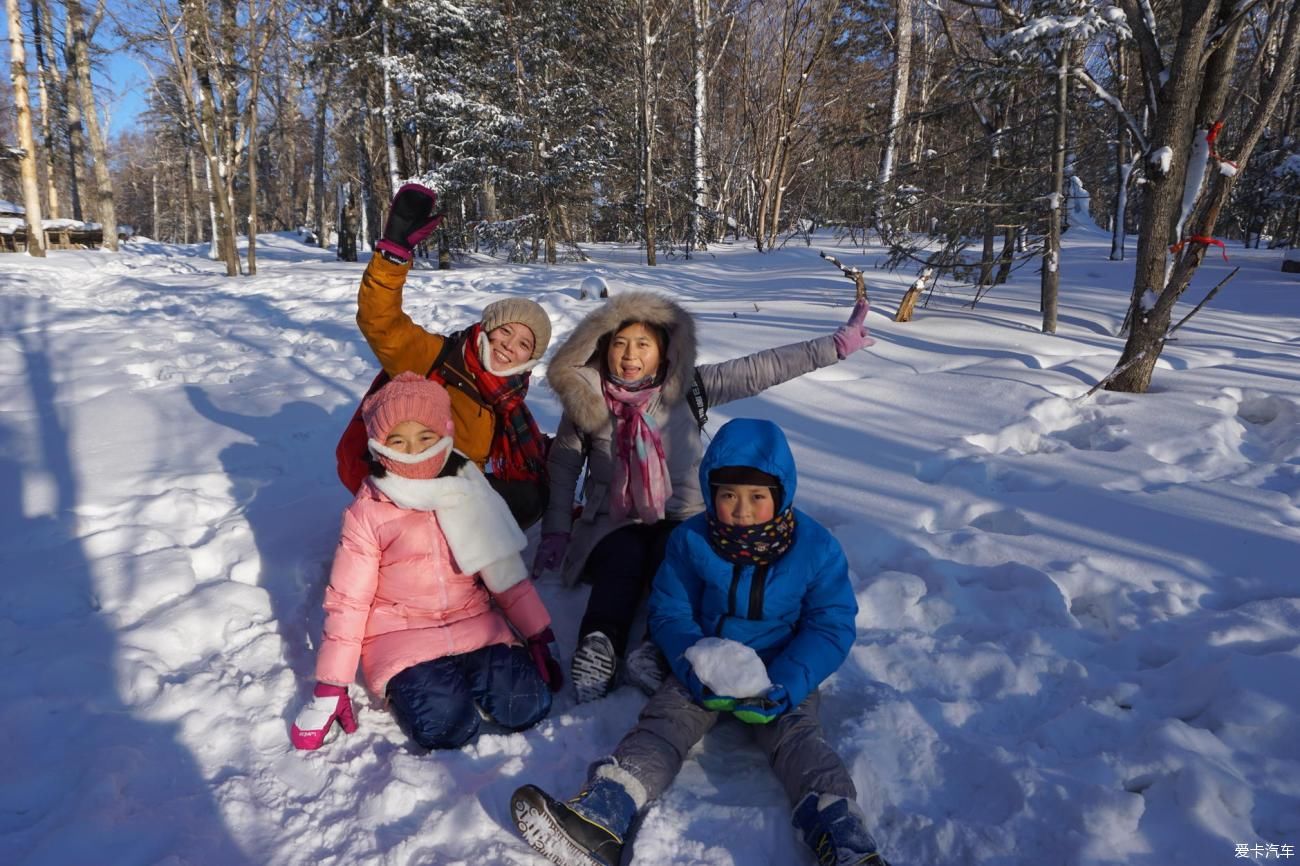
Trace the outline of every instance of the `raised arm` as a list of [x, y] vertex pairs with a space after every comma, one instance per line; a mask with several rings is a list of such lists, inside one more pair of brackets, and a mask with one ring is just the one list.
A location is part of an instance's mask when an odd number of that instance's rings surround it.
[[444, 342], [444, 337], [429, 332], [412, 321], [402, 308], [403, 288], [411, 265], [392, 263], [380, 255], [374, 255], [363, 274], [358, 296], [357, 322], [364, 337], [385, 371], [392, 377], [408, 370], [424, 376], [438, 356]]
[[816, 369], [834, 364], [838, 360], [832, 336], [826, 336], [803, 342], [760, 351], [740, 358], [713, 364], [700, 365], [698, 369], [709, 405], [713, 406], [757, 395], [767, 389]]
[[861, 301], [855, 305], [847, 322], [830, 335], [762, 351], [737, 359], [698, 367], [709, 405], [716, 405], [756, 395], [769, 388], [819, 368], [829, 366], [874, 343], [870, 338], [864, 323], [868, 311], [867, 302]]

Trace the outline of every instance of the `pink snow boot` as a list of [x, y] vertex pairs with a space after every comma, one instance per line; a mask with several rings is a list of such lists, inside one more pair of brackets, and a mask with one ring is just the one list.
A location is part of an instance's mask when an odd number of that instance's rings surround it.
[[291, 730], [291, 742], [297, 750], [316, 750], [322, 746], [336, 719], [346, 733], [356, 732], [357, 724], [352, 706], [346, 687], [317, 682], [313, 698], [300, 712]]

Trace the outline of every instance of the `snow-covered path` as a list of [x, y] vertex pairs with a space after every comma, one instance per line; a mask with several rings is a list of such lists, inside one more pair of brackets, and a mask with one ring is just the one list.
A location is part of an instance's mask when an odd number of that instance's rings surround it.
[[[1132, 266], [1105, 261], [1105, 239], [1084, 233], [1067, 241], [1060, 335], [1037, 333], [1036, 277], [1027, 270], [972, 311], [963, 292], [941, 293], [907, 326], [887, 320], [909, 276], [871, 271], [875, 348], [751, 400], [710, 410], [711, 426], [738, 415], [771, 417], [787, 429], [800, 466], [799, 505], [830, 526], [848, 551], [862, 610], [851, 660], [824, 686], [827, 733], [853, 770], [863, 806], [893, 864], [1146, 864], [1239, 862], [1235, 845], [1300, 845], [1300, 281], [1277, 270], [1280, 252], [1232, 251], [1241, 273], [1165, 352], [1152, 394], [1079, 396], [1114, 364]], [[381, 708], [361, 706], [361, 730], [308, 755], [290, 749], [286, 728], [308, 691], [324, 582], [347, 495], [333, 476], [333, 444], [374, 370], [352, 318], [359, 269], [284, 237], [264, 236], [257, 278], [230, 280], [191, 249], [142, 244], [123, 252], [0, 257], [0, 649], [9, 665], [0, 687], [10, 741], [0, 788], [0, 846], [17, 865], [540, 863], [506, 828], [508, 794], [525, 780], [568, 794], [633, 721], [644, 698], [628, 688], [587, 706], [562, 693], [550, 718], [524, 735], [487, 735], [459, 753], [416, 755]], [[578, 299], [580, 280], [598, 274], [616, 291], [647, 287], [678, 296], [698, 315], [705, 361], [826, 333], [848, 313], [852, 286], [804, 246], [765, 254], [724, 246], [694, 262], [643, 268], [629, 249], [597, 247], [591, 263], [542, 268], [479, 262], [412, 277], [407, 310], [429, 326], [461, 327], [495, 296], [525, 294], [549, 309], [559, 341], [597, 301]], [[706, 740], [637, 833], [634, 864], [812, 863], [793, 833], [781, 791], [739, 726], [722, 726]], [[570, 651], [586, 591], [542, 581], [564, 649]], [[544, 429], [554, 429], [559, 406], [543, 385], [530, 400]], [[1227, 273], [1223, 263], [1206, 263], [1190, 301]], [[850, 264], [874, 264], [872, 254], [840, 247]]]

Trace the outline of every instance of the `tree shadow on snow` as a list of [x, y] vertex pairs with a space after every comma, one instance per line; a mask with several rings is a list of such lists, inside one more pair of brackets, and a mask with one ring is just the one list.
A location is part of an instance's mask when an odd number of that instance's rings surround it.
[[230, 444], [220, 454], [235, 506], [243, 512], [253, 536], [257, 554], [256, 581], [269, 595], [274, 617], [291, 666], [302, 685], [300, 697], [305, 699], [313, 678], [316, 645], [323, 621], [321, 602], [338, 538], [342, 512], [351, 498], [336, 476], [334, 448], [355, 407], [344, 403], [332, 413], [312, 403], [292, 400], [270, 416], [246, 414], [217, 406], [202, 388], [189, 384], [185, 390], [193, 408], [203, 417], [247, 436], [250, 441]]
[[178, 724], [137, 719], [140, 708], [124, 703], [118, 691], [115, 663], [123, 649], [114, 628], [99, 610], [91, 560], [82, 544], [75, 511], [80, 504], [77, 461], [59, 405], [58, 386], [41, 310], [21, 307], [22, 299], [8, 298], [4, 304], [5, 342], [16, 347], [28, 397], [35, 413], [32, 429], [16, 421], [0, 428], [0, 556], [0, 611], [0, 647], [6, 660], [6, 675], [0, 683], [0, 699], [6, 708], [6, 771], [0, 786], [0, 828], [7, 860], [36, 866], [157, 862], [176, 858], [234, 866], [252, 863], [232, 836], [195, 759], [178, 738]]

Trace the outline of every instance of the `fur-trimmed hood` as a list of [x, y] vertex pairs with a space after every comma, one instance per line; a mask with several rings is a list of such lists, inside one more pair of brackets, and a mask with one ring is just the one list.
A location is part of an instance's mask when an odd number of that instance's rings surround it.
[[557, 395], [564, 409], [580, 429], [592, 434], [608, 422], [609, 413], [599, 386], [601, 360], [596, 354], [601, 338], [626, 321], [644, 321], [661, 327], [668, 333], [668, 344], [664, 360], [667, 366], [660, 396], [663, 402], [671, 404], [683, 399], [693, 380], [697, 347], [694, 320], [685, 309], [666, 297], [652, 292], [634, 291], [613, 296], [582, 320], [555, 352], [547, 371], [547, 383]]

